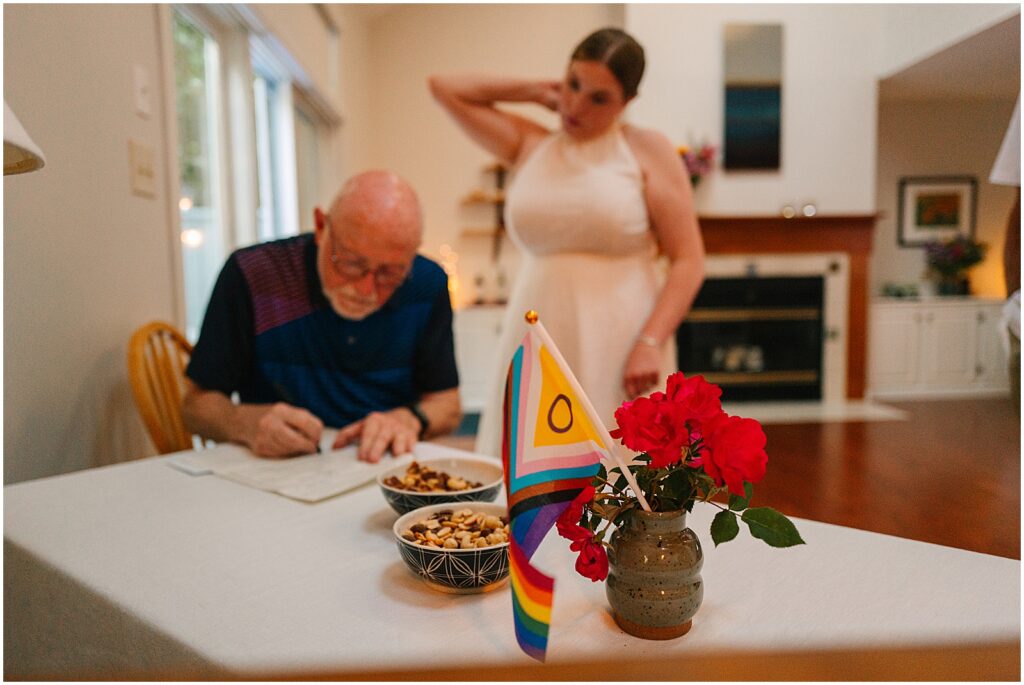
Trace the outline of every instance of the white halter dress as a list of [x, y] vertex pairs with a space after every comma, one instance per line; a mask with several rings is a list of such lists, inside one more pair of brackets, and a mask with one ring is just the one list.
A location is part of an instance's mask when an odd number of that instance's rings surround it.
[[[509, 235], [523, 257], [509, 300], [486, 407], [481, 417], [476, 446], [477, 452], [500, 457], [503, 385], [512, 356], [526, 332], [524, 313], [533, 308], [570, 366], [606, 427], [614, 427], [614, 410], [627, 398], [622, 385], [625, 362], [653, 308], [663, 280], [656, 258], [656, 243], [647, 214], [642, 170], [618, 126], [597, 138], [579, 143], [560, 131], [543, 140], [513, 175], [506, 195], [505, 222]], [[662, 364], [662, 378], [674, 369], [675, 343], [665, 345]]]

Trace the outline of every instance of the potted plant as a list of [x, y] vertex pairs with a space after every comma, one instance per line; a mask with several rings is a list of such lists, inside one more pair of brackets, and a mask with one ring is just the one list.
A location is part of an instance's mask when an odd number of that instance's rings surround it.
[[932, 241], [924, 245], [929, 274], [937, 281], [937, 293], [944, 296], [953, 295], [968, 295], [970, 291], [966, 271], [983, 260], [988, 246], [965, 236], [958, 236], [945, 241]]
[[697, 147], [679, 146], [676, 151], [680, 156], [690, 177], [691, 185], [696, 188], [704, 175], [709, 174], [713, 167], [714, 159], [718, 149], [714, 146], [706, 143]]
[[770, 507], [749, 507], [754, 485], [764, 477], [767, 465], [766, 438], [758, 421], [726, 414], [720, 404], [721, 389], [700, 376], [688, 378], [681, 372], [668, 377], [665, 390], [621, 404], [615, 415], [618, 428], [610, 434], [639, 455], [627, 466], [651, 511], [645, 511], [619, 468], [601, 468], [589, 487], [585, 488], [556, 522], [559, 534], [571, 541], [571, 549], [579, 553], [575, 570], [594, 581], [607, 580], [606, 591], [617, 622], [626, 632], [646, 638], [666, 639], [687, 633], [704, 594], [700, 573], [704, 553], [696, 536], [686, 525], [686, 516], [697, 502], [720, 508], [711, 525], [711, 536], [716, 546], [737, 537], [741, 520], [753, 536], [775, 547], [787, 547], [804, 543], [792, 521]]

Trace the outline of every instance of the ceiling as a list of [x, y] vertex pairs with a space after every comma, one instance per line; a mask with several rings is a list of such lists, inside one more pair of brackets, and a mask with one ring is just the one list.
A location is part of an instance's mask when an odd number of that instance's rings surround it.
[[879, 98], [884, 100], [944, 99], [949, 98], [972, 99], [1015, 99], [1020, 91], [1021, 46], [1020, 37], [1020, 15], [1018, 14], [933, 55], [879, 82]]
[[348, 9], [367, 22], [371, 22], [381, 16], [391, 13], [396, 10], [408, 6], [404, 4], [394, 3], [373, 3], [349, 2], [345, 4]]

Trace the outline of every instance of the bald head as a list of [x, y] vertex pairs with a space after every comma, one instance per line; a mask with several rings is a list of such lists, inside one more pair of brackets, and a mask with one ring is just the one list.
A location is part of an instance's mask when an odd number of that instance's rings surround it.
[[348, 180], [332, 201], [329, 212], [332, 223], [340, 228], [350, 239], [358, 242], [371, 241], [397, 249], [417, 250], [422, 241], [422, 219], [419, 201], [412, 187], [402, 178], [390, 171], [374, 170], [361, 173]]
[[383, 171], [369, 171], [357, 175], [346, 182], [332, 202], [326, 216], [319, 207], [314, 209], [317, 268], [324, 294], [338, 314], [347, 319], [360, 320], [376, 311], [394, 294], [411, 272], [422, 237], [422, 220], [420, 206], [415, 193], [409, 184], [394, 173]]

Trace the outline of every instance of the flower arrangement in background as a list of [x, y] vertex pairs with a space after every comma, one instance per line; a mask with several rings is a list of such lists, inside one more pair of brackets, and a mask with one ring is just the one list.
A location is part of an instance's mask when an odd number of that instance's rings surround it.
[[981, 262], [984, 258], [988, 245], [976, 241], [969, 237], [961, 235], [945, 241], [932, 241], [925, 244], [926, 261], [930, 270], [941, 277], [957, 277], [964, 271]]
[[696, 188], [702, 177], [710, 173], [713, 167], [713, 163], [717, 152], [717, 147], [706, 143], [697, 147], [679, 146], [677, 150], [690, 176], [692, 186]]
[[937, 282], [937, 294], [941, 296], [954, 295], [968, 295], [971, 291], [965, 271], [983, 260], [988, 245], [978, 242], [967, 236], [961, 235], [945, 241], [932, 241], [925, 244], [925, 253], [929, 272]]
[[[666, 390], [623, 403], [614, 413], [618, 427], [610, 435], [640, 454], [629, 467], [652, 511], [691, 511], [695, 502], [703, 501], [721, 509], [711, 524], [711, 536], [716, 546], [738, 536], [740, 520], [747, 525], [752, 535], [775, 547], [787, 547], [804, 543], [792, 521], [770, 507], [749, 508], [753, 484], [764, 478], [768, 458], [765, 451], [766, 439], [759, 421], [729, 415], [722, 410], [720, 402], [721, 389], [700, 376], [687, 378], [680, 371], [667, 377]], [[605, 538], [611, 526], [621, 527], [628, 512], [641, 506], [618, 467], [607, 470], [602, 466], [597, 476], [570, 505], [555, 524], [560, 535], [572, 541], [570, 548], [579, 554], [575, 570], [594, 581], [604, 580], [609, 572]], [[727, 505], [711, 500], [728, 494]]]

